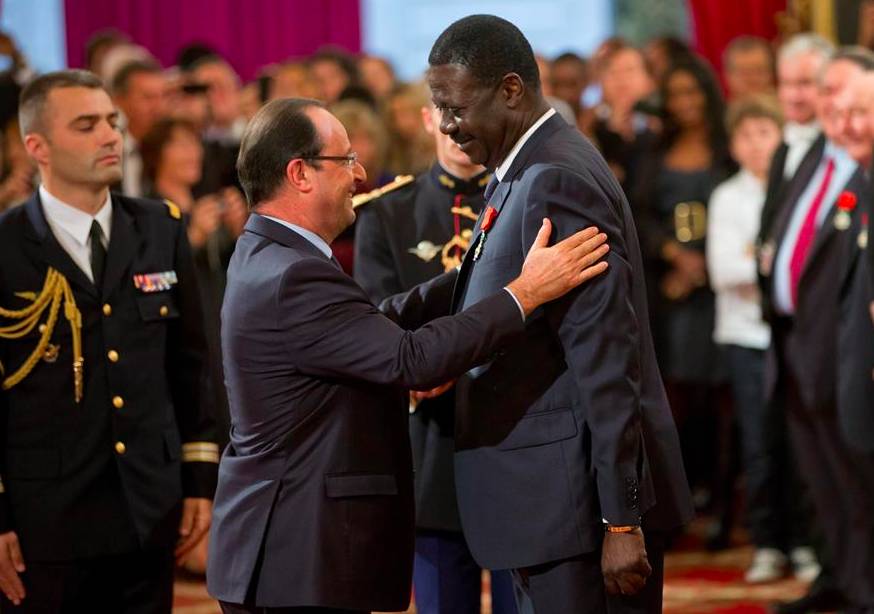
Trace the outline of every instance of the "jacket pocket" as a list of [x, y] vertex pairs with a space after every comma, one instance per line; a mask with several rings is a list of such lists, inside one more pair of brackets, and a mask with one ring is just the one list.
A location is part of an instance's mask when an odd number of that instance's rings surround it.
[[398, 495], [398, 489], [395, 475], [385, 474], [334, 474], [325, 476], [326, 497], [331, 498]]
[[511, 450], [530, 447], [552, 443], [575, 437], [578, 431], [577, 423], [571, 407], [530, 415], [522, 419], [509, 434], [497, 447], [501, 450]]
[[7, 452], [5, 476], [11, 479], [50, 479], [59, 477], [61, 470], [61, 458], [59, 450], [49, 449], [45, 450], [11, 449]]
[[173, 294], [169, 291], [157, 293], [141, 295], [136, 297], [136, 301], [139, 313], [143, 321], [150, 322], [176, 318], [180, 316]]

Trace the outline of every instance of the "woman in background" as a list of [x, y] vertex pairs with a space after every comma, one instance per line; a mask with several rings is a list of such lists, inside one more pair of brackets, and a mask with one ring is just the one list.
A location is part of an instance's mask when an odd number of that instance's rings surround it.
[[717, 386], [724, 383], [725, 373], [713, 336], [715, 312], [714, 296], [708, 285], [705, 251], [708, 201], [714, 188], [734, 171], [724, 127], [724, 105], [713, 71], [699, 59], [688, 57], [668, 68], [660, 85], [662, 131], [638, 176], [633, 202], [640, 229], [640, 238], [648, 266], [654, 339], [661, 370], [680, 433], [689, 480], [701, 506], [723, 497], [714, 486], [719, 460], [717, 434], [721, 394], [717, 394]]
[[[185, 119], [165, 118], [157, 122], [140, 143], [144, 180], [152, 187], [151, 198], [166, 199], [178, 206], [182, 212], [194, 258], [201, 295], [207, 344], [212, 393], [210, 404], [214, 410], [217, 440], [222, 447], [227, 442], [229, 427], [229, 413], [221, 361], [220, 328], [220, 310], [226, 279], [225, 272], [237, 238], [241, 233], [248, 215], [244, 201], [236, 188], [226, 188], [218, 193], [195, 199], [193, 190], [201, 178], [202, 161], [204, 149], [195, 125]], [[206, 561], [206, 540], [182, 563], [185, 569], [199, 574], [204, 572]]]

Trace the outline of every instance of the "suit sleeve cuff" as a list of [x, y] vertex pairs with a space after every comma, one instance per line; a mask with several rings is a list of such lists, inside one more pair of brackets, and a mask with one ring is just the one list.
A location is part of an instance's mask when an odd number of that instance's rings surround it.
[[519, 311], [522, 321], [525, 322], [526, 320], [526, 316], [521, 304], [517, 298], [509, 288], [505, 287], [503, 289], [508, 293], [513, 300], [517, 307]]
[[213, 499], [216, 487], [219, 457], [218, 445], [212, 442], [193, 442], [182, 445], [182, 472], [183, 492], [185, 497]]

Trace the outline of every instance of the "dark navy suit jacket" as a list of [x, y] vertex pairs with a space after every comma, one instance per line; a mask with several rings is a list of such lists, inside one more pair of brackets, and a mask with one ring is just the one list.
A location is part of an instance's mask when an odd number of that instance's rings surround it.
[[869, 184], [867, 198], [861, 197], [854, 213], [852, 226], [847, 230], [846, 255], [840, 299], [839, 331], [837, 353], [837, 394], [839, 423], [846, 441], [856, 449], [869, 453], [874, 452], [874, 362], [874, 327], [868, 305], [874, 300], [874, 284], [872, 284], [870, 231], [871, 225], [870, 218], [874, 208]]
[[477, 303], [516, 276], [545, 216], [554, 225], [553, 242], [593, 224], [609, 236], [609, 271], [528, 317], [523, 337], [500, 353], [493, 362], [468, 372], [457, 384], [456, 447], [456, 480], [462, 524], [472, 552], [481, 565], [492, 569], [524, 567], [573, 556], [599, 548], [604, 534], [602, 518], [614, 524], [638, 524], [643, 516], [644, 527], [664, 531], [684, 524], [693, 514], [676, 431], [656, 363], [647, 316], [644, 275], [637, 235], [626, 198], [601, 156], [580, 133], [555, 115], [544, 123], [524, 145], [488, 202], [499, 211], [478, 262], [468, 253], [461, 270], [455, 300], [459, 309]]
[[228, 272], [228, 284], [222, 311], [222, 345], [232, 424], [229, 444], [221, 462], [213, 518], [207, 579], [210, 593], [221, 600], [240, 604], [253, 594], [255, 605], [271, 607], [316, 606], [361, 610], [404, 610], [409, 605], [414, 537], [412, 466], [408, 429], [408, 387], [426, 388], [440, 384], [489, 358], [505, 342], [522, 331], [522, 317], [509, 293], [500, 291], [458, 316], [439, 318], [436, 309], [445, 314], [457, 273], [447, 273], [399, 298], [387, 316], [378, 311], [361, 288], [306, 239], [278, 223], [253, 214], [237, 244]]

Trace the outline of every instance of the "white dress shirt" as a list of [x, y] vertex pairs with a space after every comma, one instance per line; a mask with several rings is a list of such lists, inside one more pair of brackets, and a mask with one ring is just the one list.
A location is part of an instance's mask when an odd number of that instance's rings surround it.
[[765, 184], [747, 171], [742, 171], [720, 184], [713, 192], [709, 201], [706, 257], [711, 285], [716, 295], [716, 322], [713, 339], [718, 343], [735, 345], [764, 351], [770, 343], [770, 328], [762, 319], [754, 246], [759, 231], [761, 212], [765, 198]]
[[795, 307], [792, 300], [790, 267], [792, 255], [804, 220], [823, 181], [828, 160], [833, 158], [835, 166], [829, 186], [817, 215], [816, 224], [817, 232], [832, 208], [837, 198], [858, 167], [857, 163], [841, 148], [828, 141], [818, 167], [795, 206], [787, 231], [782, 241], [774, 262], [773, 276], [774, 280], [773, 291], [774, 304], [777, 311], [784, 315], [794, 315]]
[[102, 232], [102, 244], [107, 249], [110, 239], [112, 216], [112, 205], [109, 193], [97, 214], [93, 216], [65, 203], [48, 192], [44, 186], [40, 184], [39, 191], [40, 201], [48, 224], [53, 234], [61, 246], [69, 255], [74, 262], [93, 283], [93, 275], [90, 262], [91, 250], [90, 232], [93, 220], [97, 220]]
[[784, 178], [789, 179], [794, 175], [803, 158], [813, 143], [818, 137], [821, 131], [819, 124], [815, 121], [804, 124], [792, 122], [786, 122], [783, 129], [784, 140], [788, 147], [784, 165]]

